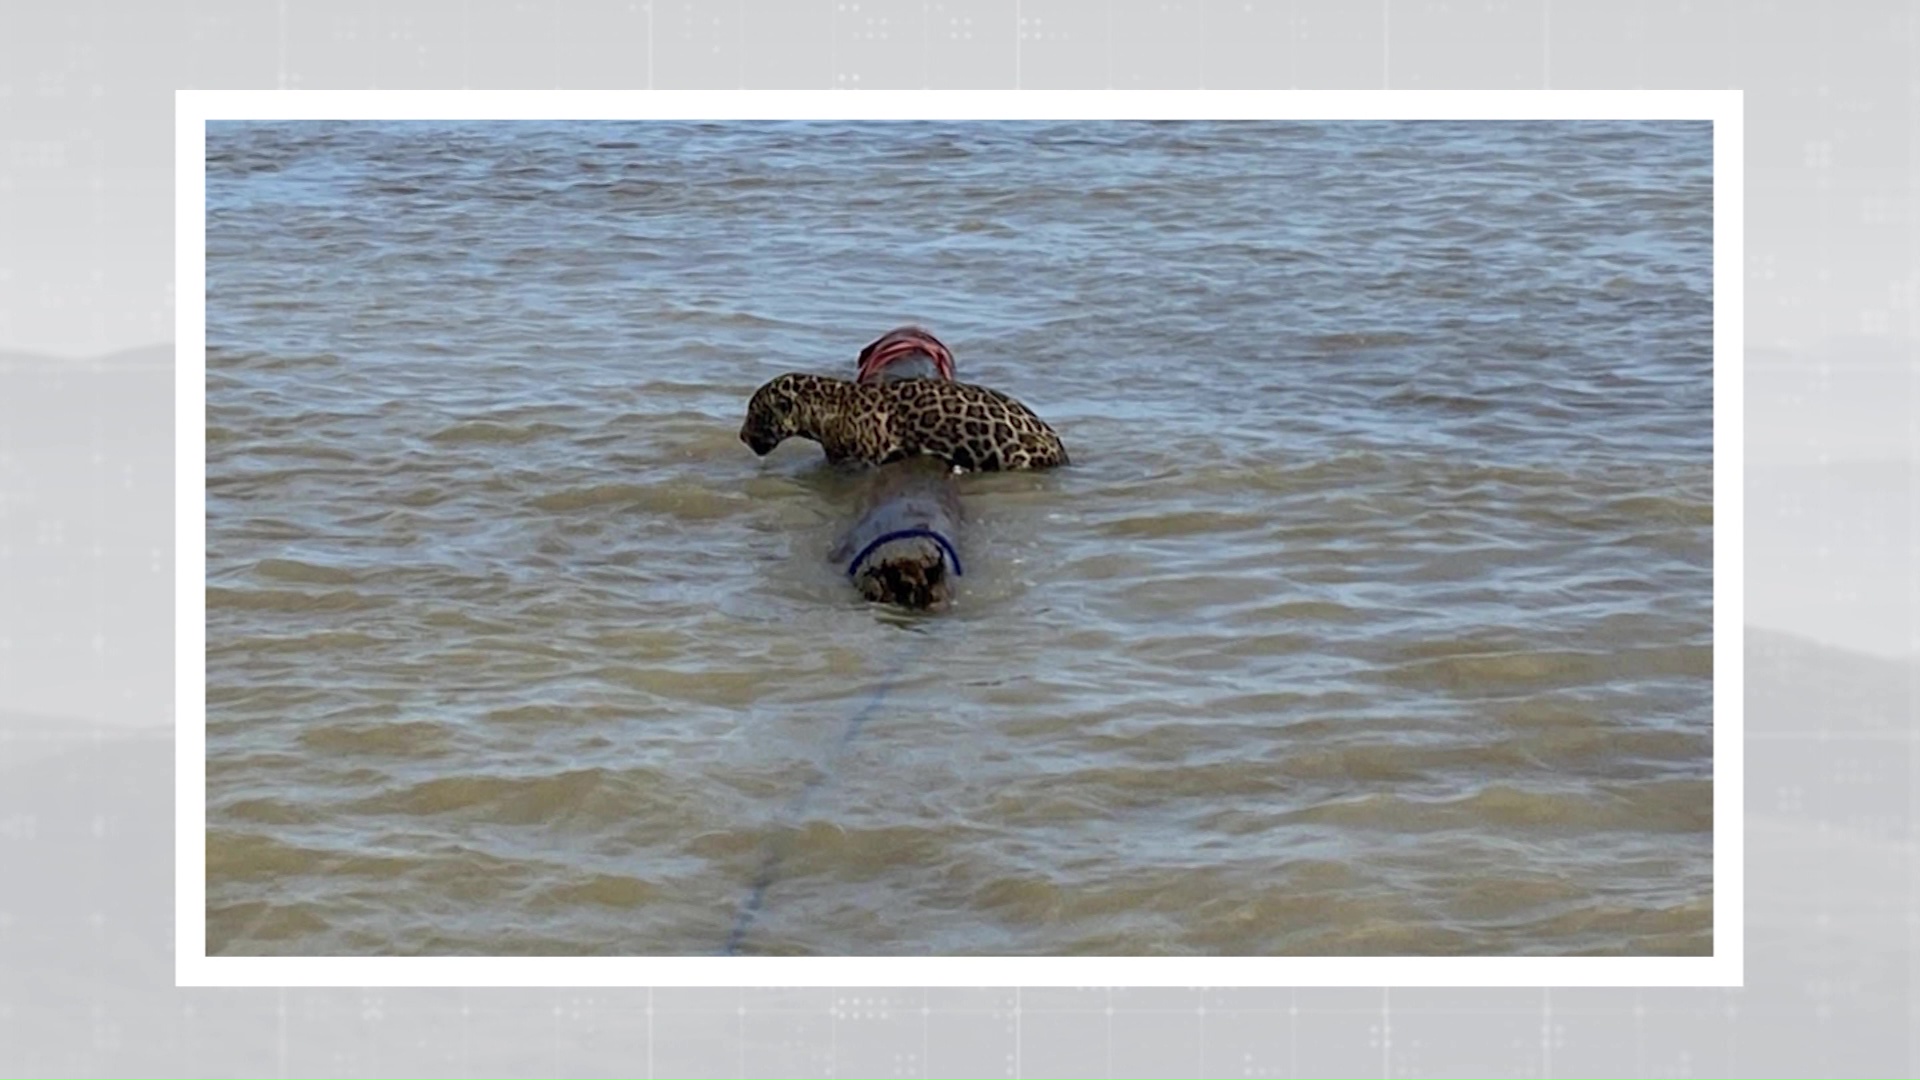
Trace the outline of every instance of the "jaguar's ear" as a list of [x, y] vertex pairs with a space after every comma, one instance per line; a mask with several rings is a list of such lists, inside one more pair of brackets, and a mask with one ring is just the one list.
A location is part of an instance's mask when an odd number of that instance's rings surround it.
[[785, 419], [793, 414], [805, 389], [808, 376], [798, 373], [785, 373], [764, 384], [754, 396], [754, 406], [764, 411], [770, 418]]

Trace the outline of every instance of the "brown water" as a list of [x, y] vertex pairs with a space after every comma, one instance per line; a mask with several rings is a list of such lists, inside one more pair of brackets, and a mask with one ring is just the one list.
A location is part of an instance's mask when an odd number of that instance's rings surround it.
[[[213, 953], [1197, 953], [1699, 953], [1711, 951], [1711, 131], [1700, 124], [682, 125], [215, 124], [208, 164], [208, 942]], [[967, 572], [952, 614], [915, 618], [863, 606], [828, 555], [857, 492], [804, 442], [757, 460], [735, 437], [746, 396], [783, 369], [849, 373], [861, 344], [907, 320], [925, 323], [955, 349], [961, 376], [1017, 395], [1061, 430], [1075, 465], [1052, 474], [964, 476]]]

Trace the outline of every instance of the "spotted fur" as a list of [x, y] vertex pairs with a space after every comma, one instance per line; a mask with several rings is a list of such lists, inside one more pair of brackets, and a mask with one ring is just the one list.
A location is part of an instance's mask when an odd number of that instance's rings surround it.
[[821, 444], [829, 461], [883, 464], [922, 454], [938, 456], [964, 471], [990, 471], [1046, 468], [1068, 464], [1068, 455], [1056, 432], [1020, 402], [988, 387], [934, 379], [912, 379], [866, 384], [812, 374], [788, 373], [771, 380], [753, 394], [739, 437], [756, 453], [763, 456], [789, 437], [803, 437]]

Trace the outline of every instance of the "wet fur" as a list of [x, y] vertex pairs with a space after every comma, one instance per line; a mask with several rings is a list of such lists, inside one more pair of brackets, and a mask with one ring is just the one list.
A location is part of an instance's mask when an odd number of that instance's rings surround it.
[[1070, 463], [1058, 434], [1021, 402], [987, 387], [935, 379], [908, 379], [867, 384], [803, 373], [787, 373], [769, 381], [753, 394], [739, 437], [762, 457], [790, 436], [808, 438], [821, 445], [829, 461], [885, 464], [920, 455], [933, 455], [962, 470], [989, 471], [1050, 468]]

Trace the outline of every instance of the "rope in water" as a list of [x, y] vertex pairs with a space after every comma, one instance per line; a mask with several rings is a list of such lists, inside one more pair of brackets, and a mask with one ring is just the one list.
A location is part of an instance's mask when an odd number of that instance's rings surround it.
[[895, 540], [917, 538], [931, 539], [941, 548], [947, 561], [951, 565], [956, 576], [965, 576], [955, 546], [946, 536], [935, 530], [923, 527], [911, 527], [888, 532], [870, 542], [850, 561], [847, 572], [850, 577], [856, 575], [862, 563], [879, 547]]
[[[743, 941], [765, 903], [766, 894], [778, 876], [786, 854], [790, 825], [801, 816], [813, 794], [835, 775], [840, 758], [870, 718], [876, 713], [908, 665], [927, 646], [931, 635], [922, 632], [895, 654], [866, 703], [850, 716], [827, 764], [796, 795], [781, 814], [781, 826], [768, 843], [759, 870], [741, 903], [722, 954], [736, 956]], [[885, 366], [916, 353], [925, 355], [933, 362], [939, 379], [954, 380], [954, 364], [951, 351], [931, 334], [917, 327], [900, 327], [864, 347], [859, 357], [857, 380], [863, 383], [876, 382]], [[863, 561], [882, 545], [893, 540], [920, 537], [932, 539], [942, 550], [957, 577], [963, 575], [957, 550], [949, 538], [929, 528], [909, 528], [886, 533], [864, 547], [848, 565], [848, 576], [854, 575]]]
[[723, 950], [723, 955], [738, 955], [740, 947], [764, 905], [767, 892], [777, 879], [791, 841], [791, 826], [799, 820], [814, 793], [837, 775], [840, 759], [870, 718], [876, 713], [910, 664], [930, 643], [932, 634], [920, 631], [890, 659], [878, 683], [864, 704], [849, 717], [825, 766], [808, 781], [784, 809], [773, 837], [767, 842], [761, 865], [740, 905]]

